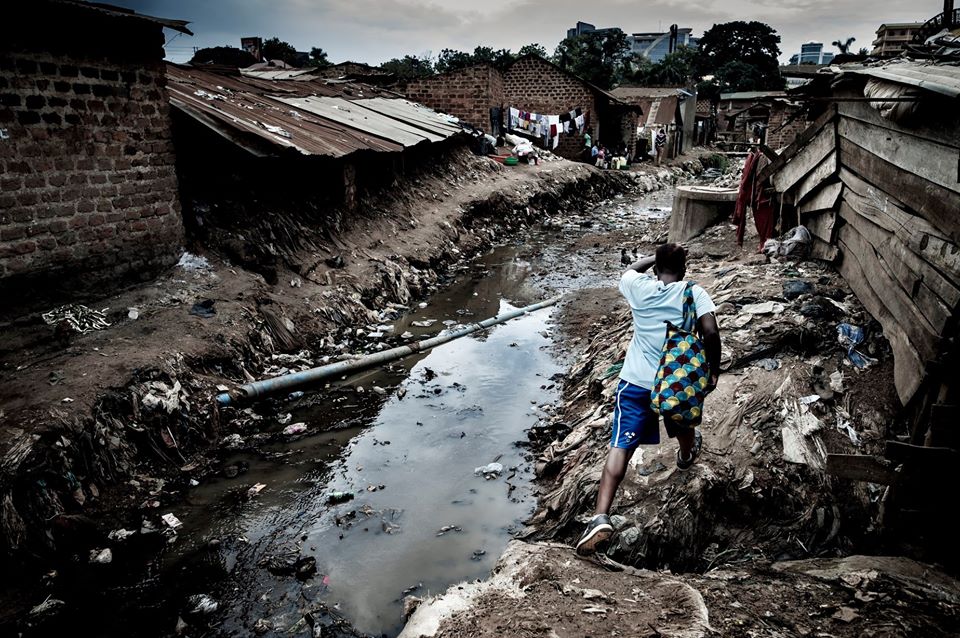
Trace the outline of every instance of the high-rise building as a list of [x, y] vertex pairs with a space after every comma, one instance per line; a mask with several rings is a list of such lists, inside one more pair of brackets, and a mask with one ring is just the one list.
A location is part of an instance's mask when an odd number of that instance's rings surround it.
[[[646, 56], [652, 63], [660, 62], [671, 50], [671, 32], [646, 32], [627, 35], [627, 40], [630, 54]], [[567, 30], [567, 37], [575, 37], [587, 33], [601, 33], [612, 30], [612, 28], [598, 28], [589, 23], [578, 21], [575, 27]], [[682, 46], [697, 47], [699, 39], [693, 36], [693, 28], [677, 28], [676, 33], [676, 39], [675, 46]]]
[[873, 43], [872, 55], [876, 57], [893, 57], [902, 53], [907, 43], [911, 42], [916, 32], [923, 27], [923, 23], [887, 23], [881, 25], [876, 32], [877, 36]]
[[792, 65], [801, 64], [814, 64], [818, 65], [829, 64], [836, 55], [831, 52], [827, 52], [823, 51], [823, 43], [810, 41], [801, 45], [801, 51], [797, 54], [793, 54], [788, 63]]

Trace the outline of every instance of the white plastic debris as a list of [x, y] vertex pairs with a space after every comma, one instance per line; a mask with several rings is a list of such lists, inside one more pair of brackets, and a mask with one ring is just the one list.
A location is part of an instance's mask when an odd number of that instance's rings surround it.
[[111, 531], [108, 535], [108, 539], [115, 541], [122, 541], [131, 536], [135, 535], [138, 532], [122, 528], [115, 530]]
[[799, 398], [800, 403], [804, 405], [809, 405], [818, 401], [822, 398], [818, 395], [814, 394], [805, 396]]
[[195, 255], [188, 252], [184, 252], [177, 264], [177, 266], [187, 271], [194, 272], [204, 270], [209, 270], [211, 267], [209, 261], [204, 257]]
[[132, 320], [136, 320], [139, 318], [140, 314], [139, 310], [133, 306], [128, 309], [128, 318]]
[[182, 521], [181, 521], [172, 513], [168, 513], [161, 516], [161, 519], [167, 524], [170, 529], [176, 529], [182, 525]]
[[830, 374], [830, 387], [832, 391], [840, 393], [844, 391], [844, 376], [842, 371], [838, 370]]
[[771, 301], [767, 301], [765, 302], [745, 305], [742, 309], [744, 313], [755, 314], [781, 314], [784, 310], [784, 306], [783, 304]]
[[260, 123], [264, 128], [271, 133], [286, 138], [292, 138], [292, 134], [281, 127], [263, 123]]
[[484, 466], [475, 468], [474, 473], [477, 476], [482, 476], [488, 480], [495, 479], [503, 473], [504, 467], [502, 464], [494, 462]]
[[89, 563], [102, 564], [108, 564], [112, 562], [112, 552], [110, 548], [106, 548], [102, 549], [95, 549], [90, 551], [89, 558]]
[[261, 483], [257, 483], [248, 489], [247, 494], [248, 497], [253, 497], [260, 493], [266, 486], [266, 484]]
[[307, 427], [306, 423], [298, 422], [286, 426], [283, 430], [283, 434], [289, 436], [301, 434], [307, 431]]
[[190, 612], [194, 614], [200, 614], [207, 615], [216, 612], [218, 608], [218, 602], [208, 595], [204, 594], [197, 594], [199, 595], [190, 596], [187, 601], [190, 608]]

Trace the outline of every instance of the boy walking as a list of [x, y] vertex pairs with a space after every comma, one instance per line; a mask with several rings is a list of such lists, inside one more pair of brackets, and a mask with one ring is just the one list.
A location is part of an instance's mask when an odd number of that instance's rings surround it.
[[[660, 444], [659, 415], [651, 408], [651, 394], [666, 334], [666, 321], [680, 326], [683, 318], [683, 300], [686, 287], [685, 274], [685, 250], [679, 244], [665, 244], [657, 249], [655, 256], [643, 258], [631, 265], [621, 278], [619, 288], [630, 305], [634, 329], [633, 339], [628, 347], [617, 390], [610, 448], [600, 483], [595, 514], [577, 544], [577, 552], [582, 555], [591, 554], [613, 534], [609, 512], [615, 493], [623, 479], [629, 462], [637, 446]], [[715, 306], [709, 295], [699, 285], [692, 285], [692, 292], [696, 308], [697, 330], [704, 345], [708, 364], [708, 393], [716, 387], [721, 354], [721, 341], [715, 315]], [[694, 425], [665, 420], [665, 428], [669, 437], [677, 439], [679, 448], [676, 455], [677, 469], [688, 470], [699, 456], [701, 445], [701, 435]], [[653, 266], [654, 276], [644, 275]]]

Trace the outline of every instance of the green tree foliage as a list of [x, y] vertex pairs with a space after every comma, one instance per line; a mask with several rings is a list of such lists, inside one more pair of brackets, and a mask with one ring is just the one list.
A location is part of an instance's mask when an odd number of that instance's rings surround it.
[[225, 65], [240, 68], [247, 67], [257, 62], [256, 58], [248, 52], [242, 49], [226, 46], [219, 46], [217, 47], [203, 48], [196, 51], [190, 62], [191, 65], [201, 65], [210, 64]]
[[312, 47], [309, 54], [309, 60], [311, 65], [320, 68], [329, 66], [330, 64], [327, 54], [322, 48], [316, 47]]
[[450, 49], [443, 49], [439, 55], [434, 67], [437, 73], [445, 73], [484, 63], [488, 63], [502, 70], [512, 64], [516, 57], [510, 50], [506, 49], [495, 50], [491, 47], [477, 46], [472, 53]]
[[262, 49], [262, 54], [265, 59], [270, 60], [281, 60], [293, 66], [298, 66], [297, 54], [296, 50], [292, 45], [285, 41], [281, 41], [277, 36], [264, 41]]
[[619, 81], [623, 73], [626, 56], [629, 46], [624, 33], [619, 29], [609, 29], [566, 38], [557, 46], [553, 60], [562, 68], [604, 89], [610, 89]]
[[399, 82], [404, 85], [413, 80], [429, 76], [434, 73], [433, 65], [430, 58], [407, 55], [402, 58], [395, 58], [383, 63], [380, 67], [384, 72], [394, 74]]
[[781, 90], [785, 84], [779, 72], [780, 37], [772, 27], [760, 22], [736, 21], [714, 25], [706, 31], [699, 42], [696, 75], [700, 77], [713, 76], [713, 83], [722, 91]]
[[849, 37], [844, 41], [837, 39], [830, 44], [837, 47], [841, 54], [845, 54], [849, 52], [849, 49], [852, 43], [856, 41], [856, 37]]
[[546, 59], [548, 56], [547, 50], [541, 45], [537, 43], [531, 43], [520, 48], [517, 54], [517, 57], [524, 57], [528, 55], [536, 55]]

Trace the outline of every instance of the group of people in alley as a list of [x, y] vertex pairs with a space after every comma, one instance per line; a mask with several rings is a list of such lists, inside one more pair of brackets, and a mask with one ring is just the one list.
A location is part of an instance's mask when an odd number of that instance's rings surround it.
[[[588, 130], [584, 135], [584, 146], [582, 154], [583, 161], [591, 163], [601, 169], [620, 169], [632, 163], [640, 161], [644, 158], [631, 156], [627, 144], [622, 141], [617, 149], [610, 148], [599, 141], [595, 141]], [[650, 159], [659, 167], [665, 153], [668, 140], [666, 130], [662, 126], [651, 133], [651, 148], [649, 152]]]
[[721, 341], [713, 301], [704, 289], [686, 278], [686, 250], [678, 244], [666, 244], [659, 247], [653, 256], [645, 256], [629, 266], [620, 278], [619, 289], [631, 308], [633, 335], [622, 366], [616, 391], [609, 452], [602, 473], [594, 515], [576, 545], [577, 554], [590, 555], [611, 538], [613, 530], [609, 515], [616, 492], [624, 478], [630, 460], [639, 445], [659, 445], [661, 416], [668, 437], [677, 439], [676, 467], [683, 472], [694, 465], [701, 452], [702, 438], [698, 429], [702, 416], [703, 400], [717, 386], [721, 354]]

